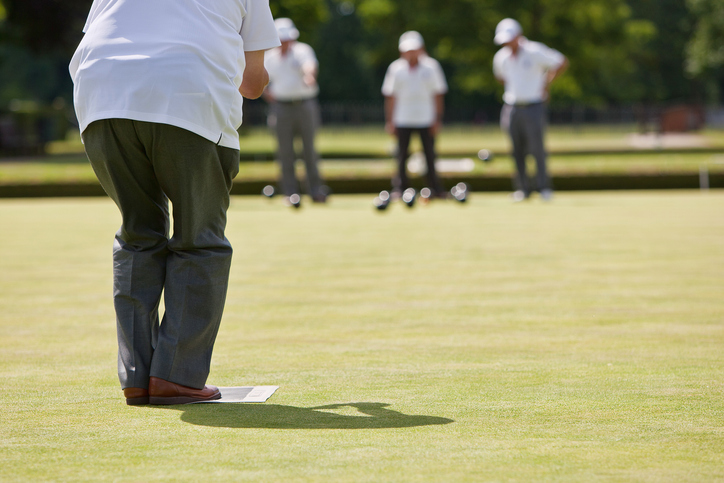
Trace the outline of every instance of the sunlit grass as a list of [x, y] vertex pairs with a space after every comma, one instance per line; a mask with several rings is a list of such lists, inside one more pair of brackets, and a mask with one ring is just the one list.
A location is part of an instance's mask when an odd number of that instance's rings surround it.
[[724, 479], [724, 270], [724, 191], [558, 194], [552, 203], [511, 204], [506, 196], [474, 194], [466, 205], [443, 201], [410, 209], [399, 203], [382, 213], [373, 210], [369, 196], [333, 196], [328, 206], [306, 203], [296, 212], [275, 199], [234, 197], [229, 213], [228, 236], [235, 248], [227, 307], [215, 351], [210, 382], [220, 385], [280, 385], [279, 391], [265, 405], [229, 405], [164, 408], [125, 407], [115, 374], [116, 349], [111, 290], [111, 243], [120, 218], [109, 199], [0, 200], [0, 376], [3, 382], [0, 434], [0, 481], [227, 481], [716, 481]]
[[[549, 170], [555, 176], [598, 174], [633, 175], [643, 174], [698, 173], [701, 167], [705, 167], [712, 173], [724, 173], [724, 154], [694, 153], [643, 153], [629, 154], [552, 155], [549, 160]], [[42, 158], [0, 162], [0, 184], [87, 183], [96, 183], [96, 178], [86, 158], [81, 155], [58, 158]], [[320, 162], [320, 169], [326, 180], [343, 179], [392, 177], [396, 170], [396, 162], [391, 159], [344, 160], [326, 159]], [[237, 181], [252, 180], [276, 180], [279, 175], [279, 167], [274, 161], [242, 162]], [[474, 169], [466, 174], [484, 176], [509, 176], [513, 171], [513, 163], [509, 156], [496, 156], [492, 162], [485, 163], [474, 158]], [[304, 174], [303, 162], [297, 165], [300, 177]]]
[[[670, 142], [652, 140], [635, 142], [637, 135], [636, 126], [600, 126], [590, 125], [578, 127], [554, 125], [548, 128], [547, 145], [551, 152], [630, 150], [647, 146], [647, 142], [651, 143], [650, 148], [679, 146], [684, 147], [724, 149], [724, 137], [721, 130], [712, 129], [690, 134], [667, 136], [675, 140]], [[318, 132], [317, 147], [324, 157], [331, 157], [335, 155], [370, 156], [388, 156], [395, 145], [393, 138], [386, 134], [382, 126], [364, 125], [360, 126], [325, 126]], [[485, 126], [467, 125], [453, 125], [445, 126], [438, 138], [438, 148], [442, 156], [473, 156], [482, 148], [501, 153], [509, 152], [510, 143], [497, 125], [490, 124]], [[270, 130], [264, 127], [251, 127], [240, 137], [242, 154], [268, 156], [276, 151], [276, 141]], [[83, 151], [78, 133], [70, 133], [67, 141], [51, 143], [48, 147], [49, 154], [77, 154]], [[413, 136], [412, 149], [419, 149], [419, 141]]]
[[[553, 175], [698, 173], [702, 166], [714, 173], [724, 172], [724, 154], [679, 150], [669, 150], [636, 152], [631, 145], [634, 127], [587, 127], [579, 129], [553, 126], [548, 136], [548, 145], [551, 152], [550, 169]], [[394, 141], [379, 125], [358, 127], [326, 127], [320, 131], [317, 145], [322, 155], [321, 170], [326, 179], [391, 177], [396, 169], [392, 156]], [[82, 151], [82, 146], [77, 135], [70, 135], [68, 141], [50, 144], [49, 151], [53, 156], [6, 159], [0, 161], [0, 184], [87, 183], [95, 183], [96, 179]], [[440, 136], [438, 146], [440, 158], [445, 159], [469, 158], [475, 160], [475, 167], [468, 174], [486, 176], [509, 176], [513, 171], [508, 142], [496, 126], [481, 127], [456, 125], [447, 127]], [[272, 134], [266, 128], [251, 128], [241, 139], [241, 151], [244, 156], [256, 155], [260, 160], [242, 163], [238, 180], [277, 180], [279, 168], [272, 160], [276, 147]], [[699, 147], [719, 148], [724, 151], [724, 138], [719, 131], [705, 131], [697, 136]], [[477, 159], [479, 149], [487, 149], [496, 153], [493, 163], [486, 163]], [[418, 140], [413, 137], [412, 152], [420, 149]], [[612, 155], [611, 150], [630, 151]], [[338, 159], [358, 155], [358, 159]]]

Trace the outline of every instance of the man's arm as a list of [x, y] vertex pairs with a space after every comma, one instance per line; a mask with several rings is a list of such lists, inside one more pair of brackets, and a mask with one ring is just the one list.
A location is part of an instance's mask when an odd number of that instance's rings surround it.
[[549, 97], [550, 86], [552, 82], [563, 74], [567, 69], [569, 65], [568, 58], [564, 57], [563, 61], [557, 68], [549, 70], [546, 75], [546, 84], [544, 90], [545, 95], [545, 99], [548, 99]]
[[239, 90], [243, 97], [250, 99], [256, 99], [260, 97], [269, 81], [269, 77], [264, 65], [264, 50], [245, 52], [246, 67], [244, 71], [242, 83]]
[[568, 58], [564, 57], [563, 61], [556, 69], [552, 69], [548, 71], [547, 76], [547, 84], [549, 85], [556, 79], [566, 71], [569, 65]]
[[308, 61], [303, 64], [302, 67], [303, 82], [308, 86], [311, 87], [315, 86], [317, 82], [317, 76], [318, 68], [317, 63], [312, 61]]
[[393, 120], [393, 116], [395, 104], [395, 98], [392, 96], [385, 96], [385, 131], [392, 135], [396, 135], [397, 131], [394, 125]]
[[445, 104], [444, 98], [446, 94], [438, 94], [435, 96], [436, 112], [436, 119], [435, 123], [431, 128], [431, 133], [434, 137], [439, 133], [442, 127], [444, 114]]
[[502, 64], [501, 57], [501, 51], [498, 51], [495, 55], [493, 61], [493, 66], [492, 64], [493, 70], [494, 78], [500, 85], [505, 86], [506, 82], [505, 82]]

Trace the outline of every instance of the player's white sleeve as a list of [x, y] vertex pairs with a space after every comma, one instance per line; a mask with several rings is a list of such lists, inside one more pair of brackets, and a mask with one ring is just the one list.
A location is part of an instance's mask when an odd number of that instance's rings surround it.
[[502, 65], [502, 61], [503, 57], [502, 50], [499, 50], [495, 55], [493, 61], [493, 72], [495, 77], [499, 79], [504, 79], [504, 74]]
[[564, 61], [565, 57], [560, 52], [541, 43], [535, 43], [534, 56], [537, 63], [547, 69], [558, 68]]
[[388, 68], [383, 82], [382, 89], [382, 94], [387, 97], [394, 96], [396, 90], [395, 89], [395, 65], [393, 62]]
[[270, 9], [268, 0], [246, 0], [246, 14], [243, 20], [240, 34], [244, 42], [244, 51], [252, 51], [267, 50], [281, 45]]
[[433, 65], [434, 77], [434, 90], [436, 94], [445, 94], [448, 90], [448, 86], [444, 72], [440, 63], [435, 60]]
[[295, 45], [295, 56], [299, 61], [300, 65], [304, 66], [310, 64], [312, 64], [316, 69], [318, 66], [318, 61], [314, 51], [312, 47], [307, 44], [297, 42]]

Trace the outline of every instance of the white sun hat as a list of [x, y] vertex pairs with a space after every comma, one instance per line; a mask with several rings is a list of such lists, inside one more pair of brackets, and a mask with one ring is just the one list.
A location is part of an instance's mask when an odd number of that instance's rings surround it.
[[425, 44], [422, 36], [419, 32], [415, 31], [409, 31], [402, 34], [399, 40], [399, 51], [403, 53], [406, 52], [423, 48]]
[[495, 44], [501, 45], [511, 41], [516, 37], [522, 34], [522, 27], [517, 21], [511, 18], [506, 18], [499, 22], [496, 28], [494, 40]]
[[291, 41], [299, 39], [299, 32], [295, 26], [294, 22], [288, 18], [277, 18], [274, 23], [279, 37], [281, 42], [287, 41]]

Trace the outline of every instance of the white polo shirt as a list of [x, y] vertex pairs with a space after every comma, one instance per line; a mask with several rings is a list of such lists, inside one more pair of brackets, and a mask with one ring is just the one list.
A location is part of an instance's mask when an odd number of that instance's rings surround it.
[[303, 79], [303, 67], [309, 65], [318, 68], [318, 62], [314, 50], [309, 45], [299, 42], [293, 42], [286, 55], [282, 56], [281, 48], [276, 48], [265, 52], [265, 66], [270, 76], [270, 83], [267, 89], [274, 98], [281, 101], [289, 101], [309, 99], [317, 96], [319, 91], [318, 85], [308, 86]]
[[518, 54], [513, 57], [510, 47], [504, 47], [495, 54], [493, 62], [494, 75], [505, 82], [505, 91], [503, 97], [504, 102], [509, 105], [533, 103], [545, 101], [545, 88], [547, 72], [551, 69], [560, 67], [566, 58], [561, 53], [540, 43], [521, 38]]
[[437, 115], [436, 96], [447, 92], [448, 88], [443, 70], [437, 61], [426, 55], [421, 55], [417, 66], [412, 69], [406, 60], [401, 58], [394, 61], [388, 68], [382, 87], [382, 94], [387, 97], [395, 97], [395, 102], [392, 121], [396, 127], [418, 128], [429, 127], [435, 124]]
[[84, 30], [85, 34], [70, 63], [70, 71], [74, 84], [74, 102], [82, 133], [91, 122], [102, 119], [121, 118], [173, 125], [195, 133], [222, 146], [239, 149], [237, 130], [242, 121], [242, 97], [239, 91], [245, 66], [244, 51], [266, 50], [280, 45], [267, 0], [94, 0]]

